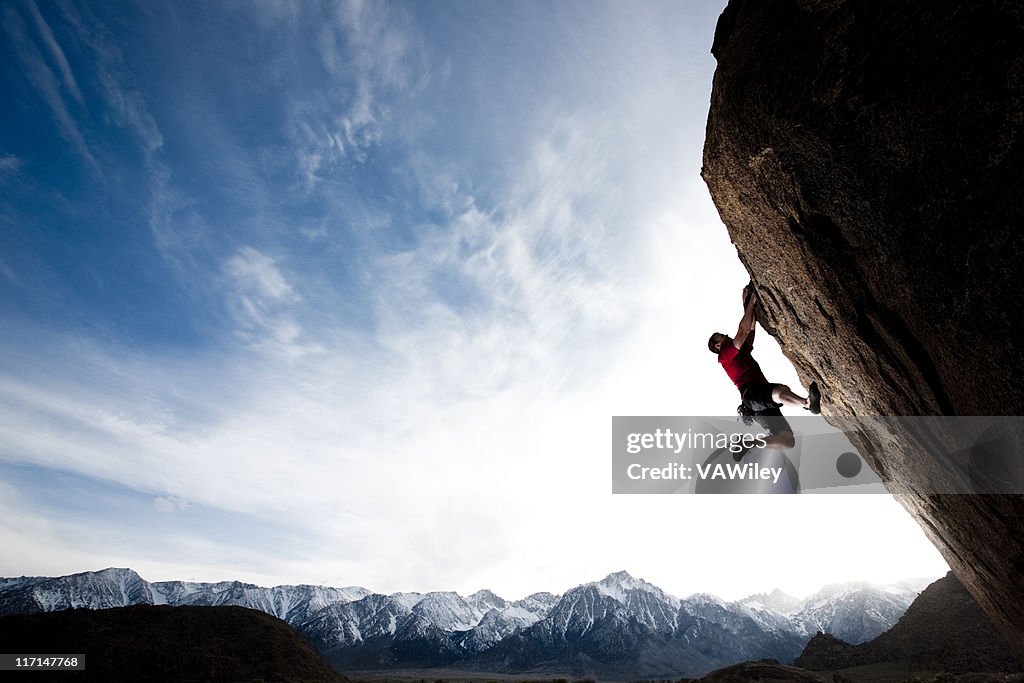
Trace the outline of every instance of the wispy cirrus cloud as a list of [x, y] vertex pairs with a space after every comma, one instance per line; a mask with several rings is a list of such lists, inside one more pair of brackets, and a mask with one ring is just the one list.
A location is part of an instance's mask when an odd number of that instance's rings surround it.
[[[8, 5], [3, 9], [3, 28], [22, 67], [22, 71], [47, 106], [63, 137], [93, 170], [100, 173], [100, 168], [62, 94], [61, 82], [39, 50], [24, 20], [14, 6]], [[39, 14], [35, 3], [29, 3], [29, 11], [34, 14], [37, 33], [56, 60], [64, 78], [63, 82], [78, 105], [82, 105], [82, 97], [69, 66], [49, 27]]]
[[[559, 376], [583, 360], [590, 346], [580, 341], [611, 332], [626, 321], [632, 290], [624, 284], [631, 246], [623, 239], [619, 198], [614, 195], [615, 151], [610, 145], [612, 132], [582, 117], [568, 116], [542, 138], [535, 141], [523, 167], [502, 193], [502, 203], [485, 210], [472, 195], [448, 183], [441, 174], [435, 196], [440, 205], [452, 210], [450, 219], [437, 228], [423, 230], [415, 248], [379, 256], [380, 284], [375, 293], [379, 337], [427, 386], [444, 387], [453, 394], [478, 397], [492, 394], [529, 375]], [[442, 392], [429, 399], [442, 401]]]
[[223, 271], [228, 281], [227, 305], [238, 325], [239, 332], [247, 343], [281, 352], [290, 357], [321, 351], [317, 344], [301, 344], [302, 329], [289, 310], [291, 305], [300, 302], [300, 297], [285, 278], [274, 259], [251, 247], [244, 247], [224, 262]]
[[[72, 29], [79, 42], [88, 49], [92, 68], [91, 72], [99, 84], [105, 108], [114, 122], [134, 133], [142, 144], [142, 150], [149, 165], [157, 163], [154, 155], [163, 145], [163, 136], [142, 95], [135, 89], [124, 84], [126, 79], [123, 73], [123, 56], [112, 35], [100, 22], [90, 15], [88, 8], [79, 9], [67, 2], [61, 2], [59, 6], [63, 17]], [[74, 80], [68, 65], [66, 79]], [[62, 64], [67, 64], [61, 52]], [[55, 50], [59, 49], [54, 40]], [[75, 83], [74, 91], [79, 92]], [[80, 91], [77, 98], [81, 101]]]
[[186, 510], [191, 506], [190, 502], [181, 498], [173, 496], [162, 496], [154, 499], [154, 507], [157, 511], [167, 513], [172, 513]]
[[0, 157], [0, 180], [4, 179], [18, 172], [22, 165], [22, 163], [20, 159], [14, 155], [8, 154], [2, 154]]
[[423, 56], [416, 31], [406, 13], [398, 5], [352, 0], [333, 4], [320, 17], [315, 9], [305, 17], [316, 25], [315, 46], [320, 65], [328, 76], [327, 87], [320, 89], [291, 104], [289, 128], [296, 147], [296, 164], [307, 189], [311, 189], [326, 175], [330, 175], [346, 160], [356, 163], [365, 161], [370, 150], [381, 141], [391, 115], [390, 100], [414, 87], [414, 70]]
[[[127, 84], [125, 60], [116, 39], [108, 28], [92, 14], [88, 7], [75, 5], [69, 2], [62, 1], [57, 3], [61, 17], [72, 31], [78, 42], [87, 49], [85, 54], [89, 59], [89, 74], [100, 86], [106, 111], [115, 123], [134, 132], [143, 144], [143, 151], [149, 155], [163, 145], [163, 137], [140, 92]], [[67, 79], [73, 79], [69, 65]], [[66, 65], [66, 59], [60, 60]]]
[[29, 0], [27, 5], [44, 44], [58, 66], [64, 85], [79, 105], [84, 105], [84, 99], [64, 52], [55, 38], [50, 27], [41, 14], [34, 0]]
[[245, 300], [244, 307], [253, 313], [255, 318], [261, 317], [256, 311], [264, 307], [266, 303], [279, 303], [294, 300], [296, 296], [293, 289], [284, 278], [273, 259], [250, 247], [246, 247], [226, 261], [225, 270], [240, 291], [240, 296]]

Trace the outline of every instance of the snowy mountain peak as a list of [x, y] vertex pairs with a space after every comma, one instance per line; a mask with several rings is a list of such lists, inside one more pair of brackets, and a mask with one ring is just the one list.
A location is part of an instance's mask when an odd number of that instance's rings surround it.
[[95, 572], [84, 572], [63, 577], [24, 577], [3, 583], [4, 595], [0, 596], [0, 606], [5, 614], [42, 612], [78, 608], [100, 609], [138, 604], [149, 604], [153, 602], [148, 585], [135, 571], [124, 568], [108, 568]]
[[852, 590], [874, 587], [873, 585], [867, 582], [859, 581], [853, 581], [849, 582], [844, 582], [828, 584], [819, 589], [815, 595], [821, 596], [834, 595], [843, 592], [848, 592]]
[[141, 578], [135, 571], [129, 568], [113, 567], [109, 567], [95, 572], [82, 572], [73, 576], [83, 576], [88, 574], [92, 574], [104, 576], [121, 575], [128, 575], [132, 577], [136, 577]]
[[531, 612], [538, 613], [542, 615], [547, 613], [559, 600], [559, 596], [553, 594], [548, 592], [538, 592], [511, 603], [511, 607], [524, 609]]
[[627, 570], [621, 570], [616, 572], [611, 573], [603, 579], [602, 579], [600, 583], [608, 583], [623, 584], [637, 581]]
[[657, 587], [641, 579], [636, 578], [625, 571], [620, 571], [608, 575], [600, 581], [592, 584], [603, 594], [613, 598], [619, 602], [626, 603], [630, 592], [635, 591], [652, 594], [659, 599], [669, 602], [676, 602], [676, 600]]
[[780, 589], [776, 588], [769, 593], [760, 593], [749, 596], [739, 602], [749, 606], [759, 606], [772, 609], [783, 614], [787, 614], [796, 611], [800, 606], [802, 601], [799, 599], [786, 593]]
[[413, 608], [413, 613], [421, 617], [428, 623], [446, 632], [463, 631], [471, 629], [479, 622], [483, 615], [481, 610], [476, 609], [463, 598], [455, 592], [429, 592]]
[[717, 596], [709, 593], [696, 593], [686, 598], [684, 602], [688, 603], [705, 605], [709, 604], [718, 605], [724, 605], [727, 603]]
[[482, 589], [470, 595], [467, 600], [473, 607], [483, 612], [493, 609], [504, 609], [509, 602], [487, 589]]
[[424, 598], [424, 594], [413, 592], [397, 592], [390, 595], [389, 597], [399, 604], [410, 610]]
[[308, 594], [316, 594], [331, 593], [338, 596], [339, 599], [350, 602], [356, 601], [371, 595], [372, 591], [360, 586], [348, 586], [341, 588], [329, 588], [322, 586], [305, 584], [297, 587], [287, 586], [278, 586], [274, 589], [285, 593], [294, 590]]

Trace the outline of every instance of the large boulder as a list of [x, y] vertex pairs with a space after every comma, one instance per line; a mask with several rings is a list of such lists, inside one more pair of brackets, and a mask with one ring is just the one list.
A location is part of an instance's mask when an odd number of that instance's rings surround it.
[[879, 664], [901, 665], [907, 671], [939, 671], [957, 674], [972, 672], [1020, 672], [1024, 663], [1007, 653], [1008, 647], [1004, 638], [993, 629], [992, 622], [980, 609], [955, 576], [948, 574], [929, 586], [920, 594], [900, 620], [889, 630], [867, 643], [851, 645], [824, 633], [818, 633], [806, 646], [803, 652], [794, 662], [794, 666], [820, 671]]
[[[943, 554], [959, 578], [1019, 652], [1024, 654], [1024, 497], [992, 492], [969, 478], [952, 483], [953, 491], [981, 491], [985, 495], [945, 495], [935, 487], [936, 476], [946, 476], [925, 436], [908, 433], [899, 421], [860, 431], [851, 416], [1024, 415], [1024, 295], [1020, 289], [1024, 243], [1015, 232], [1024, 226], [1024, 4], [1014, 0], [978, 0], [964, 4], [923, 0], [732, 0], [719, 20], [712, 51], [717, 59], [702, 173], [734, 244], [760, 295], [759, 320], [778, 341], [806, 385], [816, 379], [825, 392], [828, 420], [853, 430], [853, 442]], [[999, 480], [1000, 467], [1021, 468], [1021, 441], [1008, 441], [1013, 453], [985, 476]]]

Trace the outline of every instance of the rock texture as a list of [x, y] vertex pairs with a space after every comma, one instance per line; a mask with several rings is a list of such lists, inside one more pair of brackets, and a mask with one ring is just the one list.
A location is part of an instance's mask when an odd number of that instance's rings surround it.
[[[705, 143], [703, 175], [740, 256], [760, 292], [759, 321], [777, 338], [805, 385], [816, 379], [825, 391], [827, 418], [843, 427], [843, 416], [1024, 415], [1024, 298], [1021, 294], [1023, 243], [1015, 233], [1024, 223], [1021, 183], [1024, 173], [1024, 5], [1014, 0], [938, 3], [927, 0], [732, 0], [719, 20], [712, 51], [718, 60]], [[933, 451], [946, 435], [914, 433], [898, 426], [854, 433], [855, 445], [938, 547], [971, 594], [1001, 628], [1017, 652], [1024, 654], [1024, 498], [1018, 495], [935, 495], [934, 480], [947, 476]], [[1021, 440], [1008, 440], [1015, 456], [990, 466], [986, 476], [1019, 475]], [[979, 484], [970, 472], [954, 472], [958, 487]]]
[[894, 627], [869, 642], [859, 645], [852, 645], [820, 632], [809, 642], [804, 651], [794, 662], [795, 666], [818, 671], [844, 669], [849, 667], [899, 662], [916, 671], [939, 671], [957, 674], [972, 672], [1020, 672], [1023, 663], [1008, 653], [1008, 644], [954, 575], [950, 574], [931, 585], [923, 592]]

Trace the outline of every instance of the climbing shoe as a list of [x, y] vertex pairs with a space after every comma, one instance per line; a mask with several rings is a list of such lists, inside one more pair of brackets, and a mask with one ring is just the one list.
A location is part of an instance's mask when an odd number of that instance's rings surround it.
[[820, 390], [816, 382], [812, 382], [809, 388], [808, 405], [808, 410], [813, 414], [820, 414], [821, 394]]

